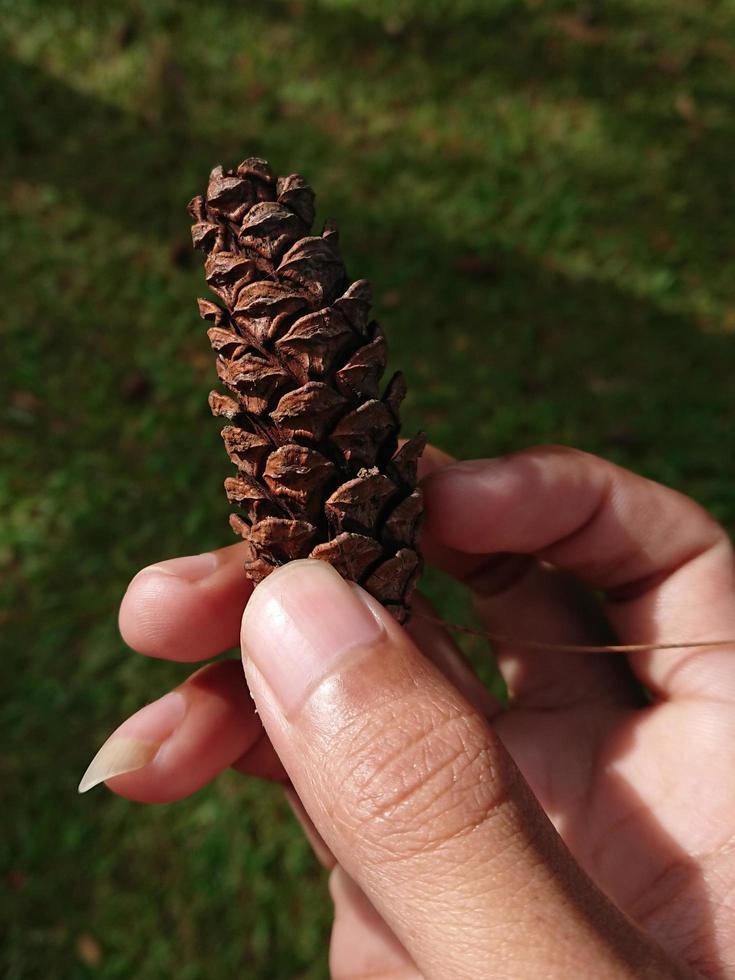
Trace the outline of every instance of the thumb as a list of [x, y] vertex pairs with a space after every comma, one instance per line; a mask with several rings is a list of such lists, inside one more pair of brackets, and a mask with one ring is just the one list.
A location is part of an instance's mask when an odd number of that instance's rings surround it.
[[296, 561], [273, 573], [255, 589], [244, 614], [241, 634], [245, 671], [262, 722], [314, 824], [341, 865], [359, 885], [428, 978], [544, 975], [552, 978], [585, 975], [585, 964], [595, 977], [672, 976], [662, 957], [588, 880], [570, 856], [488, 723], [417, 649], [405, 631], [365, 591], [344, 581], [328, 563]]

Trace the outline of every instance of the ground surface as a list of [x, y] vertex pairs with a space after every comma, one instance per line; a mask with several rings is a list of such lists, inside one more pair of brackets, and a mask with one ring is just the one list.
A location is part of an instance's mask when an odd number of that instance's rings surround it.
[[[349, 269], [374, 281], [379, 314], [411, 385], [405, 430], [425, 426], [434, 442], [460, 455], [487, 455], [553, 439], [599, 452], [693, 494], [731, 526], [735, 520], [735, 321], [733, 192], [735, 3], [645, 0], [580, 5], [539, 0], [326, 0], [322, 2], [141, 0], [124, 4], [62, 0], [2, 0], [0, 265], [3, 269], [3, 330], [0, 500], [2, 584], [2, 866], [3, 978], [323, 978], [329, 911], [323, 879], [277, 790], [227, 774], [198, 796], [172, 807], [143, 809], [99, 791], [78, 799], [75, 784], [101, 740], [125, 715], [183, 676], [182, 669], [127, 653], [116, 633], [116, 608], [127, 579], [145, 562], [230, 542], [221, 482], [229, 470], [205, 402], [214, 368], [193, 298], [203, 290], [198, 258], [189, 256], [186, 201], [203, 186], [210, 165], [264, 154], [281, 170], [301, 169], [318, 188], [320, 213], [338, 217]], [[460, 609], [435, 579], [429, 584], [447, 616]]]

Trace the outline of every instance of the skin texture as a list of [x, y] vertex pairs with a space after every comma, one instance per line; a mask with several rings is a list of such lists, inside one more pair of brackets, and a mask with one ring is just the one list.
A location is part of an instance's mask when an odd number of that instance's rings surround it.
[[[111, 738], [159, 739], [158, 752], [143, 768], [108, 780], [109, 789], [131, 799], [160, 803], [190, 794], [227, 766], [283, 782], [318, 856], [328, 867], [336, 914], [329, 961], [335, 978], [400, 977], [735, 976], [735, 661], [731, 647], [621, 654], [555, 653], [506, 644], [495, 651], [511, 695], [510, 707], [499, 706], [481, 686], [444, 632], [417, 614], [407, 632], [324, 566], [294, 562], [253, 591], [242, 579], [240, 545], [217, 552], [201, 578], [178, 559], [145, 569], [132, 582], [120, 608], [120, 629], [131, 647], [149, 655], [196, 662], [236, 644], [243, 607], [243, 662], [209, 664], [177, 689], [188, 706], [172, 732], [156, 729], [157, 701], [128, 720]], [[496, 460], [455, 463], [434, 449], [422, 461], [428, 514], [423, 546], [429, 559], [468, 583], [488, 630], [519, 638], [571, 643], [648, 642], [735, 637], [735, 560], [725, 532], [690, 499], [589, 455], [546, 446]], [[284, 680], [274, 667], [273, 646], [304, 651]], [[316, 632], [304, 609], [329, 593]], [[344, 641], [353, 614], [358, 642]]]

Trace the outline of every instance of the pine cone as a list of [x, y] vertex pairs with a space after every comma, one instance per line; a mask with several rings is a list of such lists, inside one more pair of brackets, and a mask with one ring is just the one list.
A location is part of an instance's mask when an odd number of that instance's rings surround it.
[[394, 374], [380, 399], [377, 389], [386, 364], [386, 342], [378, 323], [369, 319], [371, 289], [364, 279], [349, 285], [334, 225], [327, 222], [320, 237], [309, 234], [314, 218], [314, 192], [299, 174], [276, 179], [265, 160], [251, 158], [229, 172], [218, 166], [211, 172], [206, 196], [190, 201], [193, 245], [206, 253], [206, 281], [223, 305], [199, 299], [200, 316], [212, 324], [207, 334], [217, 355], [217, 375], [234, 397], [213, 391], [208, 398], [213, 413], [230, 421], [221, 433], [229, 456], [239, 474], [224, 481], [228, 498], [239, 510], [230, 516], [231, 527], [251, 545], [245, 571], [256, 584], [288, 560], [307, 557], [328, 560], [345, 578], [358, 582], [402, 622], [408, 618], [410, 597], [422, 568], [416, 542], [422, 513], [421, 491], [416, 488], [417, 461], [426, 443], [420, 432], [396, 452], [400, 404], [407, 390], [401, 373]]

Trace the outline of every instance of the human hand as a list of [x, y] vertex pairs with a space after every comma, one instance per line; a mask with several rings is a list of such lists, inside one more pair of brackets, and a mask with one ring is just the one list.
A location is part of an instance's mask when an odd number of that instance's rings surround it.
[[[88, 783], [107, 777], [111, 790], [133, 799], [161, 802], [188, 795], [228, 765], [293, 786], [304, 824], [324, 862], [331, 865], [336, 918], [330, 951], [334, 977], [508, 977], [735, 976], [735, 712], [735, 661], [727, 648], [649, 651], [628, 656], [550, 652], [505, 644], [496, 653], [512, 698], [508, 709], [492, 701], [440, 629], [417, 614], [407, 634], [377, 605], [320, 562], [287, 565], [260, 585], [248, 603], [242, 626], [245, 673], [258, 713], [257, 717], [238, 662], [214, 663], [122, 724], [97, 756]], [[489, 630], [518, 638], [582, 644], [608, 643], [612, 626], [622, 644], [735, 636], [735, 561], [727, 535], [706, 513], [686, 497], [585, 454], [554, 448], [438, 468], [426, 477], [427, 524], [424, 543], [428, 558], [469, 583]], [[240, 614], [251, 590], [242, 578], [240, 544], [210, 555], [153, 565], [135, 577], [121, 606], [121, 630], [130, 645], [146, 654], [190, 661], [204, 659], [236, 643]], [[604, 618], [580, 584], [605, 593]], [[434, 453], [425, 470], [444, 462]]]

